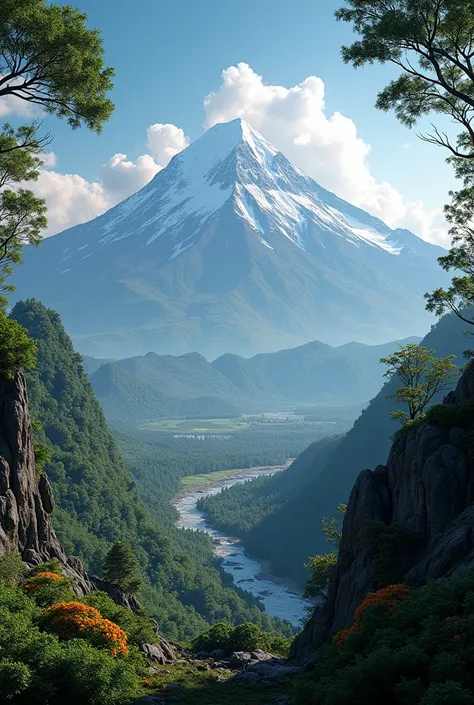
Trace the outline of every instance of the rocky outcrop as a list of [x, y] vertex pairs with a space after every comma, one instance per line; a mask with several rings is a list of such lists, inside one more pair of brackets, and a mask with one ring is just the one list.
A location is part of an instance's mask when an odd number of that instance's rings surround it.
[[51, 516], [54, 505], [53, 494], [47, 478], [44, 474], [38, 479], [36, 472], [33, 443], [28, 408], [26, 382], [23, 373], [18, 373], [13, 379], [0, 375], [0, 554], [10, 550], [18, 551], [27, 564], [35, 565], [45, 560], [56, 558], [62, 563], [65, 574], [74, 578], [77, 592], [88, 592], [92, 587], [82, 568], [80, 561], [66, 558], [52, 526]]
[[[351, 493], [344, 521], [338, 561], [330, 580], [327, 602], [317, 610], [293, 645], [291, 655], [296, 661], [311, 663], [321, 644], [337, 631], [351, 625], [355, 610], [369, 592], [377, 588], [373, 566], [375, 556], [373, 548], [364, 536], [363, 528], [376, 519], [392, 529], [396, 525], [419, 537], [420, 544], [417, 552], [407, 551], [400, 581], [411, 587], [422, 587], [429, 579], [445, 580], [455, 574], [474, 568], [474, 488], [474, 458], [468, 419], [460, 427], [438, 426], [423, 423], [400, 436], [394, 443], [386, 466], [379, 466], [374, 471], [364, 470], [358, 477]], [[474, 400], [474, 366], [470, 366], [460, 378], [456, 390], [447, 396], [444, 403], [450, 405]]]

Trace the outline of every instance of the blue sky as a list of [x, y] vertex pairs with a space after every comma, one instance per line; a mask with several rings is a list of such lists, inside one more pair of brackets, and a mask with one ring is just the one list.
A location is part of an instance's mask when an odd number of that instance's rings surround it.
[[[147, 127], [158, 122], [179, 126], [192, 141], [203, 133], [205, 117], [203, 98], [212, 91], [220, 91], [222, 71], [243, 61], [261, 78], [264, 84], [289, 88], [300, 85], [308, 76], [318, 76], [325, 85], [325, 115], [329, 120], [336, 111], [355, 122], [357, 134], [371, 149], [364, 163], [377, 183], [388, 182], [406, 203], [422, 201], [425, 214], [441, 208], [453, 183], [449, 167], [444, 164], [444, 151], [418, 141], [416, 133], [400, 125], [391, 114], [382, 113], [373, 107], [377, 92], [394, 74], [392, 67], [375, 66], [357, 70], [344, 65], [340, 57], [340, 44], [350, 42], [353, 35], [349, 26], [335, 21], [332, 13], [342, 2], [330, 0], [241, 0], [234, 2], [211, 0], [172, 2], [157, 0], [77, 0], [74, 4], [88, 15], [90, 26], [99, 28], [103, 35], [107, 62], [116, 68], [116, 76], [113, 97], [117, 109], [99, 137], [84, 130], [74, 132], [56, 120], [48, 118], [45, 125], [56, 135], [51, 147], [57, 158], [54, 173], [78, 175], [92, 184], [101, 182], [101, 168], [115, 154], [120, 153], [132, 161], [146, 153]], [[351, 201], [361, 197], [351, 187], [325, 171], [323, 163], [310, 174]], [[419, 234], [440, 241], [440, 231], [435, 229], [433, 216], [420, 217]], [[393, 219], [393, 225], [407, 225], [416, 230], [418, 220], [407, 211], [407, 216]], [[66, 214], [57, 221], [62, 227], [71, 224], [79, 216]], [[310, 149], [299, 165], [311, 172], [312, 153]], [[329, 146], [324, 157], [331, 171], [332, 153]], [[262, 131], [269, 122], [267, 115], [255, 126]], [[384, 218], [384, 207], [379, 205], [370, 210]], [[49, 194], [51, 184], [44, 188], [53, 205], [59, 196]], [[234, 117], [231, 108], [213, 114]], [[282, 151], [292, 138], [289, 134], [279, 147]], [[370, 197], [357, 204], [369, 209]], [[95, 213], [87, 207], [83, 209], [89, 216]], [[372, 199], [379, 202], [379, 189]], [[294, 153], [286, 154], [295, 161]], [[60, 178], [55, 186], [60, 189]]]

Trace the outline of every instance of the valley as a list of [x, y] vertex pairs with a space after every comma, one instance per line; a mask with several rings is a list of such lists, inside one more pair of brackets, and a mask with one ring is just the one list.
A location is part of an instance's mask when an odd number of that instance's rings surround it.
[[297, 587], [272, 575], [264, 564], [249, 557], [241, 540], [218, 531], [209, 526], [206, 522], [203, 513], [197, 508], [198, 500], [218, 495], [221, 491], [255, 478], [271, 476], [288, 468], [289, 462], [280, 467], [252, 468], [245, 470], [233, 470], [222, 473], [199, 477], [205, 484], [200, 481], [198, 485], [188, 484], [185, 477], [181, 483], [183, 490], [171, 501], [179, 516], [177, 523], [178, 528], [202, 531], [208, 534], [213, 539], [213, 553], [220, 559], [222, 570], [232, 576], [234, 584], [248, 591], [264, 605], [267, 614], [290, 622], [296, 627], [300, 626], [311, 604], [303, 598]]

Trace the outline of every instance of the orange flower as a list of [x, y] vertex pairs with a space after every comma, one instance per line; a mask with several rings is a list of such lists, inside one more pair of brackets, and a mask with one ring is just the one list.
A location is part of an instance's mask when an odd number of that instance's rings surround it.
[[103, 618], [97, 609], [79, 602], [67, 602], [54, 605], [45, 610], [45, 614], [50, 618], [50, 625], [52, 630], [64, 639], [79, 638], [84, 638], [99, 647], [105, 647], [109, 649], [114, 657], [120, 653], [124, 655], [128, 653], [126, 634], [118, 625], [111, 621]]
[[339, 647], [342, 647], [348, 637], [356, 632], [360, 629], [360, 621], [366, 608], [374, 604], [380, 604], [385, 605], [389, 613], [392, 613], [398, 600], [405, 599], [409, 599], [411, 594], [407, 587], [401, 584], [394, 584], [374, 592], [369, 593], [359, 607], [355, 610], [354, 617], [354, 625], [347, 629], [340, 630], [332, 637], [332, 641]]
[[361, 604], [356, 610], [354, 614], [354, 620], [356, 624], [359, 621], [365, 609], [372, 604], [383, 604], [388, 607], [389, 611], [393, 610], [397, 601], [401, 599], [409, 599], [411, 592], [402, 584], [394, 584], [374, 592], [369, 593]]
[[61, 582], [65, 580], [65, 578], [57, 573], [45, 571], [46, 572], [41, 572], [31, 577], [29, 581], [23, 585], [23, 590], [36, 590], [51, 581], [56, 582]]

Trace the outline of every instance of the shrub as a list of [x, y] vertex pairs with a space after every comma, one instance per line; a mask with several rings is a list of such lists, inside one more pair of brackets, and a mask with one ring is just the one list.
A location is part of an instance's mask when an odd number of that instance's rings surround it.
[[382, 588], [399, 581], [415, 561], [423, 542], [422, 535], [398, 523], [387, 525], [381, 521], [370, 521], [363, 527], [361, 535], [370, 545], [375, 555], [372, 563], [374, 574], [378, 587]]
[[472, 657], [474, 641], [474, 573], [455, 578], [443, 585], [433, 583], [422, 589], [409, 591], [404, 586], [395, 585], [368, 595], [358, 610], [353, 627], [337, 634], [334, 639], [321, 650], [311, 681], [299, 688], [296, 701], [297, 705], [376, 705], [383, 703], [402, 705], [464, 705], [474, 702], [474, 673], [472, 667]]
[[20, 369], [27, 367], [34, 367], [36, 363], [36, 343], [29, 338], [26, 331], [17, 321], [7, 318], [0, 311], [0, 373], [12, 379]]
[[152, 643], [156, 642], [156, 635], [152, 624], [148, 618], [144, 616], [136, 614], [125, 608], [118, 605], [105, 593], [101, 591], [93, 591], [81, 600], [84, 604], [89, 605], [97, 609], [103, 617], [117, 624], [126, 633], [128, 643], [133, 644], [138, 646], [144, 643]]
[[222, 649], [229, 653], [235, 651], [252, 651], [256, 649], [263, 649], [284, 656], [288, 655], [291, 639], [282, 637], [278, 637], [263, 631], [255, 624], [247, 622], [234, 627], [228, 623], [221, 622], [214, 625], [196, 638], [193, 642], [193, 648], [194, 652]]
[[22, 578], [24, 577], [27, 572], [27, 568], [18, 552], [9, 551], [0, 557], [0, 583], [12, 586], [17, 586]]
[[61, 638], [67, 640], [77, 638], [85, 639], [98, 648], [108, 649], [114, 658], [119, 654], [126, 655], [128, 651], [126, 634], [118, 625], [102, 617], [99, 611], [95, 608], [80, 602], [73, 601], [55, 604], [45, 611], [43, 626], [56, 634]]
[[217, 623], [194, 639], [193, 644], [193, 648], [195, 652], [204, 651], [211, 651], [219, 649], [228, 650], [230, 637], [233, 631], [233, 627], [231, 624], [222, 622]]
[[235, 627], [230, 636], [229, 643], [229, 647], [231, 651], [253, 651], [253, 650], [266, 647], [266, 636], [257, 625], [249, 622], [245, 622]]
[[18, 661], [13, 661], [3, 658], [0, 662], [0, 696], [6, 700], [11, 700], [14, 696], [18, 695], [27, 689], [31, 681], [31, 672], [27, 665]]
[[25, 592], [41, 607], [47, 607], [61, 601], [66, 601], [72, 599], [73, 595], [72, 586], [72, 580], [52, 571], [45, 570], [37, 572], [30, 577], [28, 577], [22, 587]]

